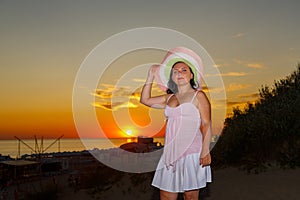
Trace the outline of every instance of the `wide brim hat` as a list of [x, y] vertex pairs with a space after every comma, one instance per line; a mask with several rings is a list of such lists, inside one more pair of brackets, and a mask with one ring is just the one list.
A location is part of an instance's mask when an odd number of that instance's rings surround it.
[[203, 66], [201, 58], [193, 51], [192, 50], [185, 47], [177, 47], [168, 51], [166, 55], [162, 61], [156, 78], [156, 81], [161, 90], [166, 91], [168, 88], [168, 83], [173, 65], [178, 62], [183, 62], [189, 66], [193, 72], [194, 74], [194, 81], [199, 84], [198, 90], [201, 90], [201, 82], [203, 75], [202, 70], [203, 72]]

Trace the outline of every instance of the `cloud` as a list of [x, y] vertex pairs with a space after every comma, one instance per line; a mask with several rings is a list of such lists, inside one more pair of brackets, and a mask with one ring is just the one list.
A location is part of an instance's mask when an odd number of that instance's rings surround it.
[[215, 74], [207, 74], [204, 76], [209, 77], [215, 77], [219, 76], [226, 77], [237, 77], [249, 75], [247, 73], [243, 72], [227, 72], [229, 73]]
[[113, 111], [117, 110], [121, 108], [134, 108], [138, 107], [138, 105], [132, 102], [113, 102], [115, 103], [108, 102], [104, 103], [98, 102], [94, 102], [93, 105], [94, 107], [99, 108], [103, 108], [107, 110], [113, 110]]
[[237, 96], [240, 98], [244, 98], [246, 99], [253, 98], [251, 99], [255, 98], [259, 98], [260, 94], [259, 96], [259, 93], [254, 93], [252, 94], [243, 94]]
[[217, 110], [221, 110], [226, 109], [226, 103], [227, 105], [226, 98], [222, 99], [215, 100], [217, 99], [211, 100], [211, 104], [212, 110], [219, 109]]
[[234, 107], [238, 105], [243, 105], [248, 102], [244, 102], [232, 101], [227, 101], [227, 106], [230, 107]]
[[96, 90], [94, 94], [93, 92], [92, 95], [95, 95], [93, 96], [98, 97], [104, 99], [110, 99], [112, 97], [112, 93], [107, 91], [100, 90]]
[[224, 94], [226, 90], [226, 88], [220, 87], [209, 87], [205, 85], [203, 86], [202, 87], [202, 91], [203, 91], [208, 94], [210, 95], [211, 94], [221, 94], [223, 96], [222, 94]]
[[127, 97], [132, 95], [132, 92], [130, 92], [130, 87], [126, 87], [126, 86], [116, 88], [115, 86], [111, 85], [102, 85], [102, 88], [104, 89], [96, 89], [95, 93], [91, 93], [95, 96], [101, 98], [108, 99], [116, 97]]
[[257, 62], [248, 62], [237, 59], [234, 59], [233, 62], [239, 64], [239, 65], [243, 65], [249, 68], [261, 69], [266, 68], [267, 68], [264, 64]]
[[248, 62], [247, 67], [251, 68], [260, 69], [262, 69], [266, 67], [262, 64], [258, 63], [249, 63]]
[[[248, 103], [250, 103], [254, 104], [256, 102], [248, 101], [227, 101], [227, 108], [228, 108], [227, 110], [231, 112], [233, 109], [234, 108], [238, 108], [242, 110], [243, 110], [247, 107]], [[233, 113], [229, 113], [227, 114], [231, 114]]]
[[233, 114], [232, 112], [234, 108], [239, 108], [237, 109], [243, 110], [247, 108], [249, 103], [255, 105], [257, 102], [257, 98], [258, 100], [259, 94], [257, 93], [253, 93], [251, 94], [244, 94], [238, 95], [238, 97], [239, 99], [236, 98], [232, 99], [227, 99], [226, 106], [227, 104], [227, 115], [229, 116]]
[[103, 84], [99, 87], [102, 89], [98, 89], [93, 93], [92, 93], [96, 98], [95, 102], [91, 104], [97, 108], [102, 108], [108, 110], [116, 110], [122, 108], [134, 108], [138, 107], [140, 96], [140, 89], [133, 91], [132, 91], [130, 87], [125, 86], [117, 88], [113, 85], [105, 84]]
[[[228, 108], [227, 110], [229, 111], [233, 109], [234, 108], [238, 108], [242, 110], [243, 110], [248, 107], [248, 104], [253, 104], [253, 105], [257, 102], [253, 101], [227, 101], [227, 108]], [[227, 114], [231, 114], [233, 113], [229, 113]]]
[[215, 64], [214, 67], [219, 68], [223, 66], [225, 66], [220, 64]]
[[221, 74], [221, 76], [226, 77], [231, 77], [244, 76], [248, 74], [244, 72], [227, 72], [229, 73]]
[[133, 79], [134, 82], [143, 83], [145, 83], [145, 79]]
[[106, 103], [95, 102], [91, 104], [93, 105], [93, 106], [97, 108], [103, 108], [109, 110], [113, 109], [112, 108], [112, 104], [108, 102]]
[[240, 32], [242, 33], [238, 33], [232, 36], [232, 38], [240, 38], [245, 36], [247, 34]]
[[229, 92], [240, 90], [250, 87], [252, 85], [246, 84], [238, 84], [234, 83], [232, 84], [228, 84], [230, 85], [226, 87], [226, 91]]

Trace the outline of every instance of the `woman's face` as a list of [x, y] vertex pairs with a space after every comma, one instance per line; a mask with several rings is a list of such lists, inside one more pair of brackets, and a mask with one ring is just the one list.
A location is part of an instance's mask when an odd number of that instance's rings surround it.
[[190, 84], [190, 80], [193, 78], [193, 74], [192, 74], [190, 69], [188, 65], [182, 62], [181, 62], [174, 64], [172, 71], [172, 79], [179, 87], [179, 85]]

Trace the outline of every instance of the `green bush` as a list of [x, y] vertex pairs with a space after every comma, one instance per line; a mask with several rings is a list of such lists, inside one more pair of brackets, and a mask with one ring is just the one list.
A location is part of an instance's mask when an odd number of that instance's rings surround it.
[[238, 108], [234, 108], [233, 115], [225, 120], [224, 128], [220, 137], [212, 152], [214, 167], [231, 166], [237, 166], [250, 172], [253, 171], [257, 172], [265, 170], [268, 166], [277, 165], [284, 167], [299, 167], [300, 165], [300, 85], [300, 63], [297, 68], [292, 74], [281, 80], [275, 82], [272, 88], [265, 86], [259, 91], [260, 99], [254, 104], [249, 103], [243, 111]]

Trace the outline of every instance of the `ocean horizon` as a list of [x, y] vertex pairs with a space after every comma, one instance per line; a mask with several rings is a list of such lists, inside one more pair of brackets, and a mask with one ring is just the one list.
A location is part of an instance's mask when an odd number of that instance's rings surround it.
[[[9, 156], [13, 158], [27, 154], [33, 154], [36, 152], [50, 153], [63, 152], [70, 152], [87, 150], [100, 149], [106, 149], [117, 148], [121, 145], [130, 142], [137, 142], [137, 138], [100, 138], [92, 139], [88, 138], [84, 139], [76, 138], [61, 138], [60, 140], [52, 139], [47, 139], [43, 138], [43, 143], [41, 139], [37, 139], [37, 143], [34, 139], [22, 139], [22, 143], [17, 139], [0, 140], [0, 155], [5, 156]], [[164, 138], [153, 138], [155, 142], [159, 142], [164, 145]]]

